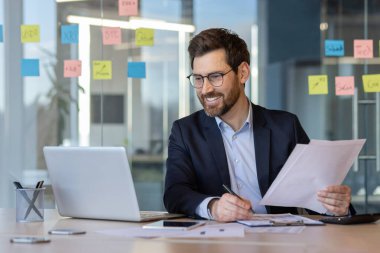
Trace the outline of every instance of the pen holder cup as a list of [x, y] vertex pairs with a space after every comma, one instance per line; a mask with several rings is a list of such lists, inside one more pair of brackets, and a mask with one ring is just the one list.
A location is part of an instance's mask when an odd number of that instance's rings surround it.
[[44, 196], [45, 188], [24, 188], [20, 189], [16, 189], [16, 222], [39, 222], [44, 221]]

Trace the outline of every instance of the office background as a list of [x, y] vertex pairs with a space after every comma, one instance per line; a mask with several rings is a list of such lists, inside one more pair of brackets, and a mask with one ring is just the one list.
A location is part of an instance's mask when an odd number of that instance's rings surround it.
[[[118, 0], [0, 0], [0, 21], [2, 36], [0, 42], [0, 207], [14, 207], [15, 196], [12, 181], [19, 180], [28, 185], [33, 185], [41, 178], [49, 182], [42, 151], [44, 145], [125, 146], [129, 157], [141, 209], [163, 210], [162, 197], [167, 142], [172, 122], [201, 108], [194, 91], [185, 78], [190, 72], [187, 51], [188, 42], [193, 34], [210, 27], [223, 27], [231, 29], [245, 39], [250, 49], [252, 75], [246, 86], [246, 92], [253, 102], [274, 109], [283, 109], [297, 114], [310, 138], [334, 140], [358, 138], [366, 138], [367, 142], [355, 167], [351, 169], [345, 181], [353, 189], [353, 203], [359, 212], [380, 212], [380, 178], [379, 151], [380, 131], [379, 127], [380, 103], [379, 93], [363, 93], [362, 74], [379, 74], [380, 2], [376, 0], [308, 0], [240, 0], [236, 1], [216, 0], [138, 0], [138, 16], [118, 16]], [[135, 42], [135, 28], [122, 28], [122, 44], [104, 45], [102, 41], [102, 27], [107, 19], [127, 27], [134, 22], [145, 22], [143, 27], [154, 29], [154, 46], [137, 46]], [[354, 76], [356, 89], [355, 96], [339, 96], [335, 94], [334, 80], [335, 76]], [[366, 60], [354, 58], [353, 43], [354, 39], [372, 39], [374, 43], [374, 57]], [[308, 95], [308, 79], [309, 75], [328, 75], [328, 95]], [[91, 67], [94, 60], [112, 60], [112, 80], [93, 80]], [[40, 25], [40, 43], [21, 43], [20, 26], [28, 24]], [[341, 57], [326, 57], [323, 44], [327, 40], [345, 40], [345, 55]], [[61, 26], [79, 24], [78, 44], [61, 44]], [[40, 75], [35, 77], [22, 76], [20, 59], [39, 58]], [[82, 63], [82, 72], [79, 78], [64, 78], [64, 60], [79, 59]], [[128, 78], [127, 73], [127, 62], [146, 62], [146, 78]], [[54, 197], [48, 192], [48, 206], [54, 207]]]

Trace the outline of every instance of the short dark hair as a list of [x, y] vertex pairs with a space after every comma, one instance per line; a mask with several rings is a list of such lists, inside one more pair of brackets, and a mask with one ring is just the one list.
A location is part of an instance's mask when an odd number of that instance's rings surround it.
[[204, 56], [205, 54], [218, 49], [225, 49], [227, 59], [227, 62], [235, 72], [239, 65], [244, 61], [250, 64], [250, 55], [248, 50], [247, 45], [243, 39], [242, 39], [235, 33], [230, 30], [222, 28], [211, 28], [201, 32], [191, 39], [190, 44], [189, 42], [188, 50], [190, 57], [191, 68], [193, 68], [193, 62], [195, 57]]

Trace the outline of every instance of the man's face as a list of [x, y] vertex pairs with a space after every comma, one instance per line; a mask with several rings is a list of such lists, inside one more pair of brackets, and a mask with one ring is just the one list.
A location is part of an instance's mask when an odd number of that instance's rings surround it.
[[[232, 71], [223, 76], [223, 83], [220, 87], [215, 87], [209, 82], [208, 78], [204, 78], [203, 87], [196, 89], [197, 96], [207, 115], [212, 117], [221, 116], [228, 112], [235, 104], [241, 94], [241, 89], [239, 81], [235, 72]], [[195, 57], [193, 63], [193, 74], [196, 74], [206, 76], [212, 73], [225, 73], [232, 69], [227, 63], [224, 49], [220, 49], [211, 52], [199, 57]]]

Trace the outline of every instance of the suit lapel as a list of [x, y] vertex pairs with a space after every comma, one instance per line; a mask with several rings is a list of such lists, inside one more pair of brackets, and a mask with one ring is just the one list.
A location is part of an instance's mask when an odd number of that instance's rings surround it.
[[257, 172], [258, 181], [260, 190], [263, 197], [267, 191], [269, 187], [269, 172], [270, 150], [270, 130], [265, 127], [266, 121], [261, 112], [259, 107], [258, 107], [253, 104], [252, 103], [253, 122], [254, 140], [256, 160]]
[[230, 178], [227, 159], [222, 136], [214, 118], [210, 117], [203, 113], [203, 118], [202, 122], [204, 126], [205, 133], [205, 137], [209, 150], [210, 150], [216, 165], [217, 170], [221, 179], [222, 183], [230, 186]]

